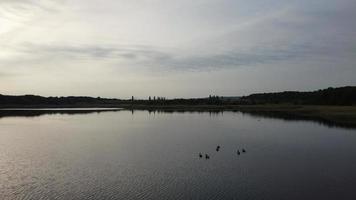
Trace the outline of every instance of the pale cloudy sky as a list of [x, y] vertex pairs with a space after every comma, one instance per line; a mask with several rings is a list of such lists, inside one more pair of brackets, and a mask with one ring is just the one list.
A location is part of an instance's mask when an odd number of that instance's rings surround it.
[[84, 95], [126, 98], [131, 96], [144, 97], [150, 95], [174, 97], [206, 96], [210, 94], [227, 95], [243, 95], [255, 92], [265, 92], [287, 90], [312, 90], [331, 86], [356, 85], [356, 0], [194, 0], [10, 0], [0, 0], [0, 94], [35, 94], [50, 96]]

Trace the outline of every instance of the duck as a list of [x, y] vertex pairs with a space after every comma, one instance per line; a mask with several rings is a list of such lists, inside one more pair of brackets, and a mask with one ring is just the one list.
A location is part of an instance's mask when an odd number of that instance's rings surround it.
[[241, 150], [243, 151], [241, 152], [246, 153], [246, 150], [244, 149]]
[[237, 154], [240, 155], [240, 151], [238, 150], [237, 149]]
[[220, 147], [219, 144], [216, 148], [216, 151], [219, 151]]
[[207, 154], [205, 154], [205, 158], [208, 159], [210, 159], [210, 156]]
[[202, 158], [202, 154], [200, 152], [199, 154], [199, 158]]

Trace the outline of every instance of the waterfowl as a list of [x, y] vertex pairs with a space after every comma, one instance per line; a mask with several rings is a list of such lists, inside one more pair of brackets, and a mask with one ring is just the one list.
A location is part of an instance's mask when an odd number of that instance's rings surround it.
[[237, 154], [240, 155], [240, 151], [238, 150], [237, 149]]
[[242, 149], [242, 152], [245, 153], [247, 151], [244, 149]]
[[207, 154], [205, 154], [205, 158], [208, 159], [211, 157]]
[[199, 158], [202, 158], [202, 154], [200, 152], [199, 154]]
[[220, 147], [219, 144], [216, 148], [216, 151], [219, 151]]

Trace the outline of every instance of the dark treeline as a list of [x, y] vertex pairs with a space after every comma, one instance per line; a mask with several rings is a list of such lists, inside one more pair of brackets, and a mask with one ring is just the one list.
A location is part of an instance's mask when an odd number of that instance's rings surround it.
[[12, 96], [8, 95], [0, 95], [0, 105], [4, 106], [19, 105], [27, 106], [36, 105], [51, 105], [55, 106], [72, 105], [74, 106], [79, 105], [105, 105], [118, 104], [123, 102], [121, 100], [115, 99], [100, 98], [99, 96], [98, 98], [88, 97], [45, 97], [33, 95]]
[[164, 97], [148, 97], [148, 99], [140, 99], [134, 100], [136, 99], [132, 98], [132, 103], [135, 104], [154, 105], [221, 105], [229, 103], [228, 98], [211, 95], [209, 97], [205, 98], [191, 98], [187, 99], [181, 98], [172, 99], [168, 99]]
[[182, 99], [184, 98], [169, 99], [162, 97], [150, 96], [145, 99], [137, 99], [133, 96], [129, 99], [116, 99], [85, 97], [46, 97], [31, 95], [14, 96], [4, 95], [0, 95], [0, 107], [43, 107], [47, 106], [52, 107], [92, 107], [96, 106], [101, 107], [117, 107], [121, 105], [146, 105], [150, 106], [171, 105], [244, 105], [267, 104], [284, 104], [307, 105], [356, 105], [356, 87], [342, 87], [340, 88], [331, 88], [310, 92], [303, 92], [291, 91], [275, 93], [268, 93], [254, 94], [242, 97], [223, 97], [212, 95], [205, 98], [196, 98]]
[[240, 100], [242, 104], [284, 104], [289, 103], [287, 104], [304, 105], [356, 105], [356, 87], [347, 86], [349, 87], [331, 88], [321, 90], [309, 92], [304, 92], [290, 91], [275, 93], [268, 93], [254, 94], [247, 96], [241, 98]]
[[95, 106], [104, 107], [116, 107], [122, 105], [216, 105], [231, 104], [234, 102], [227, 97], [210, 96], [206, 98], [195, 98], [185, 99], [181, 98], [173, 99], [169, 99], [162, 97], [151, 96], [146, 99], [137, 99], [133, 96], [129, 99], [116, 99], [85, 97], [45, 97], [33, 95], [12, 96], [8, 95], [0, 95], [0, 107], [43, 107], [47, 106], [52, 107], [91, 107]]

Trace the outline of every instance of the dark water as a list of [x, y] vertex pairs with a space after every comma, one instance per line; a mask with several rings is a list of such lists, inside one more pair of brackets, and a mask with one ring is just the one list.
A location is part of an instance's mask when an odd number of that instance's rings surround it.
[[[156, 199], [306, 199], [356, 199], [356, 130], [332, 127], [310, 121], [289, 121], [263, 116], [229, 112], [219, 113], [149, 113], [145, 111], [136, 111], [82, 112], [78, 115], [73, 112], [49, 113], [41, 113], [28, 112], [24, 114], [11, 112], [6, 114], [0, 114], [0, 199]], [[199, 152], [210, 154], [209, 161], [198, 157]], [[236, 150], [243, 148], [248, 151], [237, 156]], [[216, 145], [221, 145], [220, 151], [216, 152]]]

